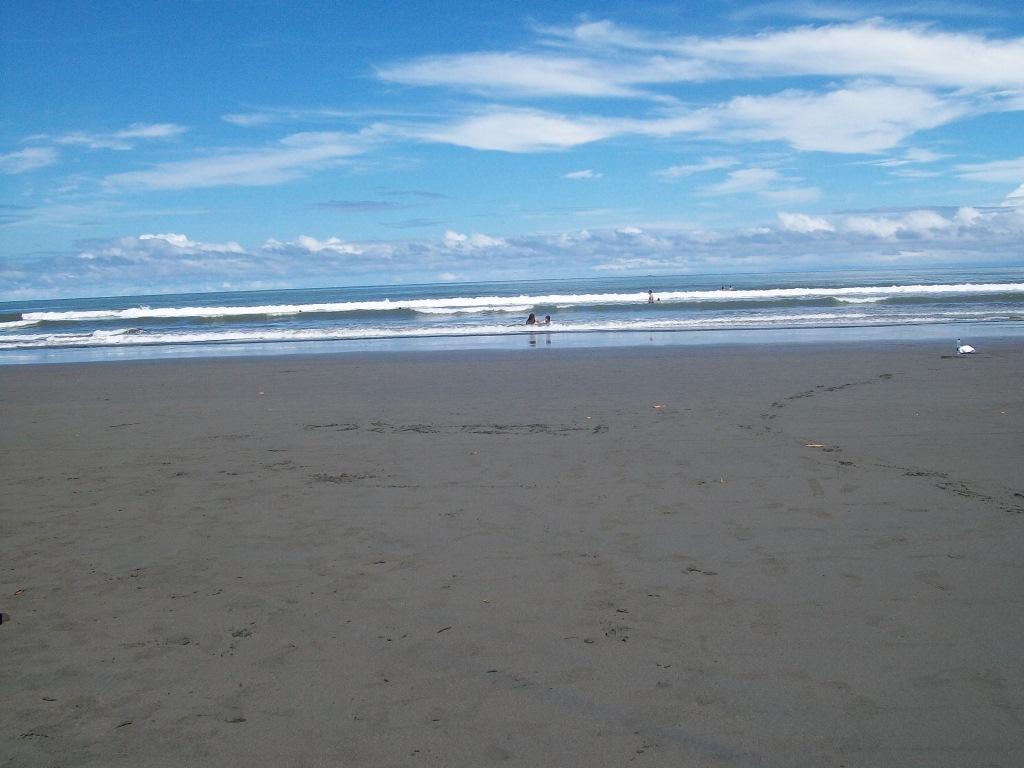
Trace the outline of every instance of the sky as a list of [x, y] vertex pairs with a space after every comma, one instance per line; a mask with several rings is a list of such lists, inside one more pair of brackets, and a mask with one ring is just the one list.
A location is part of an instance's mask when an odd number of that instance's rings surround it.
[[1014, 0], [889, 2], [803, 1], [414, 0], [323, 2], [256, 0], [0, 0], [0, 301], [89, 296], [542, 278], [948, 266], [962, 268], [1024, 265], [1024, 18]]

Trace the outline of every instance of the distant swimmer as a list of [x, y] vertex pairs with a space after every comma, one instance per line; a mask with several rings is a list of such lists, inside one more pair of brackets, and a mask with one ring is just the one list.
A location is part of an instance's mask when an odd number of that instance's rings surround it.
[[648, 295], [648, 303], [650, 304], [654, 304], [655, 302], [655, 298], [652, 290], [649, 290]]
[[540, 324], [546, 325], [550, 325], [551, 323], [551, 319], [550, 315], [546, 315], [542, 324], [541, 322]]
[[526, 321], [526, 325], [536, 325], [538, 322], [535, 313], [530, 313]]

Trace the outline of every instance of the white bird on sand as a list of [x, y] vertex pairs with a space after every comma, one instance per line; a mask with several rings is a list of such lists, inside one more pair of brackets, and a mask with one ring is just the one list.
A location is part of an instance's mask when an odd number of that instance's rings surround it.
[[973, 346], [962, 344], [960, 339], [958, 339], [957, 342], [956, 352], [958, 355], [971, 354], [975, 353], [975, 349]]

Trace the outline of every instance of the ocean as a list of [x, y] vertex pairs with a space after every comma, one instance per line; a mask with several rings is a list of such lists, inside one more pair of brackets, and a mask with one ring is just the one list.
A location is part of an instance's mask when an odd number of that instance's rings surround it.
[[[538, 346], [583, 347], [613, 345], [760, 343], [910, 338], [943, 340], [952, 349], [957, 337], [1024, 335], [1024, 267], [1007, 269], [916, 270], [625, 277], [350, 287], [0, 302], [0, 364], [320, 352], [457, 349]], [[550, 326], [526, 326], [530, 314], [551, 318]]]

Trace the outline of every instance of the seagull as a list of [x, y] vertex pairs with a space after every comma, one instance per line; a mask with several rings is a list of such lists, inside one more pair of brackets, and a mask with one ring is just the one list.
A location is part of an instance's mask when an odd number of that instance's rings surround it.
[[975, 349], [973, 346], [962, 344], [960, 339], [958, 339], [957, 344], [956, 351], [957, 355], [971, 354], [975, 353]]

